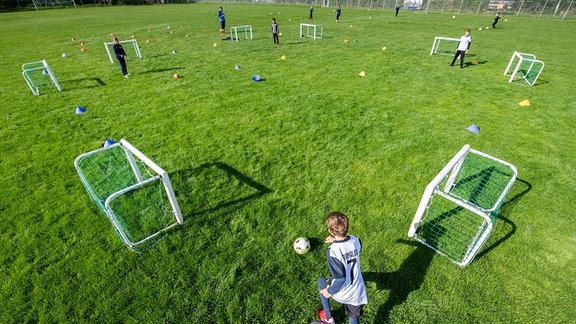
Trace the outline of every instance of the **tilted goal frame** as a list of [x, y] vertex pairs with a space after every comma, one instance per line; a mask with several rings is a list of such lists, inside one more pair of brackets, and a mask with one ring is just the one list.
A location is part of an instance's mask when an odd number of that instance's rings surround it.
[[[455, 38], [441, 37], [435, 37], [430, 54], [430, 56], [435, 55], [433, 54], [446, 55], [453, 55], [455, 52], [459, 42], [460, 42], [460, 39]], [[456, 45], [452, 51], [439, 52], [439, 48], [442, 41], [456, 42]]]
[[427, 186], [421, 200], [408, 232], [408, 236], [414, 238], [462, 267], [468, 265], [474, 258], [489, 237], [494, 227], [497, 215], [504, 200], [517, 178], [517, 169], [511, 164], [489, 155], [473, 149], [469, 145], [465, 145]]
[[[116, 231], [124, 243], [132, 250], [136, 252], [141, 252], [159, 239], [169, 229], [184, 222], [168, 173], [123, 138], [120, 142], [78, 156], [75, 161], [75, 167], [83, 184], [92, 200], [104, 213], [112, 223]], [[151, 225], [142, 230], [133, 228], [147, 220], [145, 216], [149, 218]], [[158, 205], [151, 205], [157, 201]]]
[[[504, 72], [504, 75], [508, 75], [510, 72], [510, 76], [509, 81], [510, 83], [519, 78], [519, 73], [524, 74], [520, 77], [529, 85], [532, 86], [535, 84], [543, 70], [544, 66], [544, 62], [536, 59], [536, 56], [532, 54], [522, 53], [515, 51], [514, 52]], [[510, 70], [514, 67], [513, 71]]]
[[[40, 87], [50, 82], [56, 87], [58, 91], [62, 91], [62, 89], [54, 74], [46, 60], [42, 60], [42, 61], [26, 63], [22, 65], [22, 74], [24, 78], [34, 95], [39, 96], [41, 91]], [[50, 78], [50, 80], [46, 83], [38, 84], [38, 76], [42, 79]]]
[[[136, 39], [129, 39], [131, 40], [127, 40], [119, 41], [119, 44], [123, 45], [124, 44], [132, 44], [136, 57], [142, 59], [142, 55], [137, 41]], [[112, 64], [113, 62], [114, 64], [114, 53], [113, 48], [114, 42], [104, 42], [105, 47], [109, 58]], [[132, 55], [128, 55], [129, 58]], [[126, 51], [126, 48], [123, 49]]]

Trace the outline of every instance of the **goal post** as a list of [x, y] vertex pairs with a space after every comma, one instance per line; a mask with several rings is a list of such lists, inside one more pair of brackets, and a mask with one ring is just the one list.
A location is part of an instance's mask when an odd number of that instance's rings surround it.
[[324, 37], [323, 36], [323, 27], [320, 25], [309, 24], [301, 23], [300, 26], [300, 37], [309, 37], [315, 39]]
[[517, 170], [512, 164], [471, 148], [466, 144], [436, 176], [427, 186], [421, 200], [408, 232], [408, 236], [414, 238], [460, 266], [464, 267], [470, 263], [488, 239], [495, 225], [496, 219], [503, 201], [513, 185], [517, 177]]
[[40, 95], [42, 91], [52, 85], [54, 85], [58, 91], [62, 91], [61, 87], [54, 74], [52, 70], [46, 60], [42, 60], [42, 61], [26, 63], [22, 65], [22, 74], [26, 82], [30, 88], [32, 92], [36, 95]]
[[[129, 40], [118, 41], [123, 47], [128, 57], [137, 57], [142, 59], [142, 57], [138, 43], [136, 39]], [[104, 42], [105, 47], [109, 58], [112, 64], [114, 61], [114, 57], [115, 57], [113, 48], [114, 42]]]
[[183, 223], [183, 219], [168, 173], [127, 141], [123, 139], [119, 142], [78, 156], [75, 161], [75, 167], [79, 176], [91, 199], [112, 223], [117, 233], [125, 244], [132, 250], [136, 252], [141, 252], [152, 246], [165, 236], [170, 228]]
[[514, 52], [505, 70], [504, 75], [510, 75], [509, 82], [513, 82], [521, 79], [531, 86], [535, 84], [541, 73], [544, 67], [544, 62], [536, 59], [536, 56], [532, 54], [522, 53], [515, 51]]
[[448, 55], [453, 55], [455, 52], [459, 42], [460, 42], [460, 39], [455, 38], [439, 37], [435, 37], [430, 54], [430, 56], [435, 54]]
[[239, 40], [238, 34], [240, 31], [240, 33], [244, 32], [245, 39], [249, 39], [252, 40], [252, 26], [250, 25], [246, 25], [242, 26], [238, 26], [230, 27], [231, 40], [235, 40], [237, 43]]

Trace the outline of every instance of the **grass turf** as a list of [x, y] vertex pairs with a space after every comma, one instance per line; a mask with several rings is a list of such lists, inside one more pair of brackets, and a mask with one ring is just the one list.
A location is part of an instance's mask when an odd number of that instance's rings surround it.
[[[228, 26], [253, 24], [254, 41], [229, 42], [218, 33], [217, 4], [182, 5], [67, 9], [2, 14], [0, 107], [0, 161], [2, 166], [0, 244], [0, 322], [65, 322], [69, 321], [126, 322], [305, 323], [314, 319], [320, 306], [315, 287], [316, 278], [327, 273], [324, 257], [325, 217], [329, 211], [341, 210], [351, 218], [350, 232], [363, 240], [362, 268], [370, 296], [363, 322], [568, 322], [576, 316], [574, 203], [576, 98], [570, 59], [576, 50], [574, 21], [504, 17], [496, 30], [477, 31], [491, 23], [492, 16], [403, 13], [396, 19], [391, 11], [343, 10], [340, 24], [335, 24], [333, 9], [317, 8], [314, 23], [324, 25], [324, 39], [299, 38], [298, 23], [307, 23], [307, 6], [225, 4]], [[405, 236], [425, 186], [466, 142], [474, 148], [513, 163], [519, 170], [519, 178], [503, 208], [502, 217], [484, 251], [472, 265], [462, 269]], [[135, 254], [122, 245], [109, 222], [88, 197], [72, 166], [77, 155], [100, 147], [106, 138], [128, 140], [169, 172], [186, 222], [146, 253]], [[534, 54], [547, 65], [535, 87], [509, 83], [503, 72], [514, 50]], [[61, 94], [49, 88], [43, 96], [33, 96], [20, 75], [20, 64], [44, 59], [48, 61], [63, 87]], [[466, 68], [449, 67], [449, 56], [428, 56], [434, 36], [458, 37], [471, 27], [473, 41]], [[127, 60], [131, 79], [123, 79], [117, 64], [109, 61], [103, 45], [113, 31], [121, 40], [137, 36], [144, 58]], [[299, 236], [310, 237], [314, 249], [303, 257], [292, 252], [292, 241]], [[269, 30], [272, 16], [277, 18], [282, 34], [279, 47], [274, 48]], [[475, 122], [482, 130], [477, 136], [464, 129]], [[343, 308], [334, 303], [338, 322], [344, 321]], [[73, 114], [79, 104], [88, 110], [83, 116]], [[532, 102], [531, 108], [517, 105], [526, 98]], [[255, 84], [250, 78], [257, 74], [264, 80]]]

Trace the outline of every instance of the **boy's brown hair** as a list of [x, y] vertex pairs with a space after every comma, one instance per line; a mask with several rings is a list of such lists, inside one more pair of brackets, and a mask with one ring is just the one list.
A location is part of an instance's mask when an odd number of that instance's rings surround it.
[[331, 212], [328, 216], [326, 221], [328, 228], [334, 236], [338, 236], [342, 237], [346, 236], [348, 230], [349, 222], [347, 216], [340, 212]]

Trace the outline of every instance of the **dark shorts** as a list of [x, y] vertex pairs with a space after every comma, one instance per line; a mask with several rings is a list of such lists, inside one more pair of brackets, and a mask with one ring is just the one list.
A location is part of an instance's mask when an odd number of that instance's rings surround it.
[[363, 314], [363, 305], [356, 306], [345, 304], [344, 303], [345, 312], [348, 317], [356, 318], [360, 318]]
[[221, 21], [220, 24], [222, 30], [226, 29], [225, 28], [225, 21]]

